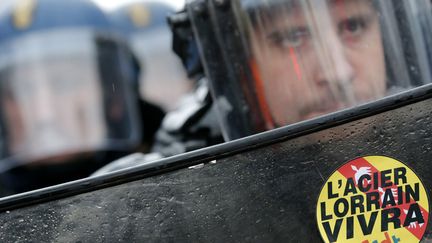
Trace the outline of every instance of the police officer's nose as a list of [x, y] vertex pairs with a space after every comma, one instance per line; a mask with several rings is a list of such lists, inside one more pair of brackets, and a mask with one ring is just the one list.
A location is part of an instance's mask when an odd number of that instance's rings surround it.
[[321, 50], [317, 50], [320, 63], [320, 67], [316, 79], [317, 84], [320, 86], [324, 86], [329, 87], [334, 96], [342, 98], [349, 103], [354, 102], [354, 94], [352, 88], [352, 82], [355, 76], [355, 71], [350, 58], [350, 54], [348, 49], [344, 44], [343, 40], [340, 38], [335, 30], [332, 30], [325, 33], [319, 45]]
[[321, 44], [322, 50], [318, 50], [320, 58], [321, 66], [322, 66], [318, 81], [326, 81], [334, 84], [338, 83], [351, 81], [354, 75], [354, 70], [349, 58], [349, 54], [342, 40], [335, 34], [329, 32], [326, 37]]

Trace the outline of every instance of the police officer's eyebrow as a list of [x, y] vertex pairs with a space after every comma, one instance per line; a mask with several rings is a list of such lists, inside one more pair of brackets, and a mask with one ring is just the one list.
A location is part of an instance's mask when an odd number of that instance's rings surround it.
[[338, 32], [340, 33], [347, 30], [350, 31], [355, 31], [359, 28], [364, 29], [362, 30], [367, 30], [373, 21], [375, 21], [377, 17], [375, 13], [373, 11], [369, 11], [365, 10], [367, 11], [356, 11], [356, 12], [343, 17], [337, 20], [337, 24]]
[[[266, 38], [277, 44], [281, 42], [287, 38], [292, 38], [303, 37], [311, 34], [309, 23], [292, 24], [292, 26], [288, 26], [277, 28], [266, 35]], [[340, 32], [347, 28], [359, 27], [362, 28], [367, 29], [371, 22], [376, 18], [376, 14], [372, 12], [366, 11], [359, 11], [361, 12], [356, 12], [343, 17], [337, 20], [337, 28], [339, 32]]]

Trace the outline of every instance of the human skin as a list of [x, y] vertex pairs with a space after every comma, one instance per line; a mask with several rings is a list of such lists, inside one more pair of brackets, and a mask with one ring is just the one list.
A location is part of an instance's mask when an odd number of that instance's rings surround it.
[[272, 15], [263, 17], [259, 26], [253, 31], [251, 40], [253, 53], [263, 81], [263, 90], [269, 110], [276, 126], [280, 126], [297, 122], [315, 117], [384, 96], [386, 88], [386, 70], [378, 16], [370, 1], [366, 0], [346, 0], [330, 1], [320, 0], [308, 5], [297, 4]]

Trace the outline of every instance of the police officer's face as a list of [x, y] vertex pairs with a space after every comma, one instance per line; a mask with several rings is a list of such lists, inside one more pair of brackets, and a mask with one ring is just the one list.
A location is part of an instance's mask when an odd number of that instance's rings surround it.
[[263, 19], [260, 30], [254, 32], [252, 39], [252, 44], [255, 57], [263, 82], [263, 92], [266, 98], [270, 112], [276, 124], [283, 125], [307, 119], [383, 96], [386, 88], [386, 71], [379, 22], [376, 11], [369, 0], [337, 0], [329, 1], [311, 1], [311, 4], [298, 4], [288, 10], [276, 13]]
[[[81, 60], [81, 64], [73, 65], [69, 63], [65, 64], [57, 60], [52, 62], [34, 63], [17, 67], [10, 76], [10, 81], [7, 88], [9, 95], [2, 101], [9, 138], [8, 145], [11, 153], [22, 156], [26, 160], [39, 160], [54, 156], [69, 154], [86, 149], [90, 150], [100, 142], [105, 133], [101, 92], [96, 74], [92, 70], [92, 65]], [[45, 160], [50, 164], [50, 160]]]

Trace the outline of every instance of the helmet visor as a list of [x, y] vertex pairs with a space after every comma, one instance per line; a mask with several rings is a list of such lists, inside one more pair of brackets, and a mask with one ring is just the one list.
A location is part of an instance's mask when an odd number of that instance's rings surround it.
[[28, 36], [5, 45], [6, 55], [2, 55], [0, 63], [1, 107], [1, 123], [4, 129], [5, 147], [1, 159], [8, 159], [14, 163], [28, 163], [64, 155], [95, 151], [117, 149], [130, 146], [138, 142], [136, 116], [136, 109], [128, 96], [127, 76], [123, 73], [119, 50], [114, 41], [107, 46], [106, 41], [97, 41], [97, 37], [90, 32], [81, 30], [72, 32], [55, 32]]
[[[196, 14], [193, 20], [201, 46], [206, 68], [211, 80], [215, 97], [221, 116], [226, 138], [231, 139], [306, 120], [375, 100], [403, 89], [430, 82], [431, 78], [427, 43], [427, 29], [419, 16], [422, 9], [430, 9], [429, 1], [404, 2], [398, 1], [348, 0], [238, 0], [230, 2], [229, 7], [209, 1], [207, 5], [210, 20], [207, 25], [200, 23], [205, 16]], [[209, 27], [214, 33], [204, 30]], [[239, 133], [245, 127], [249, 128]]]

